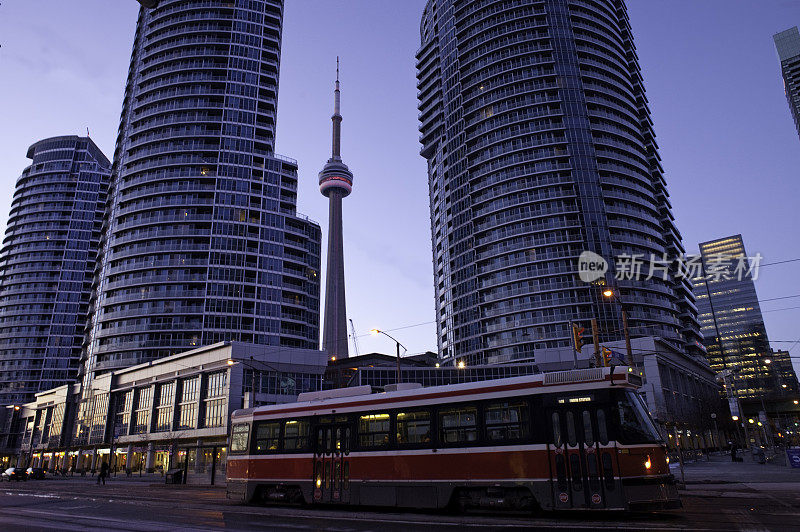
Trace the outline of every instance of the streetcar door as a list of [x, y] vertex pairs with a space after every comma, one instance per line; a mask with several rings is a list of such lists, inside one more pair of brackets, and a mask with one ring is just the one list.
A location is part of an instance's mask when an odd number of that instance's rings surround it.
[[[332, 422], [331, 418], [324, 418], [317, 426], [314, 460], [314, 486], [313, 501], [320, 503], [350, 503], [350, 466], [349, 462], [350, 446], [350, 426], [345, 422]], [[340, 419], [344, 416], [336, 416]]]
[[550, 427], [550, 439], [548, 446], [550, 460], [551, 480], [554, 508], [558, 509], [590, 507], [591, 499], [587, 466], [587, 453], [583, 443], [583, 434], [579, 409], [567, 407], [549, 409], [547, 414]]
[[607, 459], [608, 449], [604, 451], [603, 446], [608, 444], [607, 428], [605, 424], [605, 414], [603, 413], [599, 416], [603, 424], [598, 423], [598, 411], [605, 412], [601, 409], [597, 409], [590, 404], [586, 405], [576, 409], [575, 414], [580, 417], [577, 421], [583, 448], [583, 455], [585, 467], [585, 474], [587, 497], [587, 505], [591, 508], [605, 508], [607, 501], [603, 483], [603, 477], [602, 460]]
[[603, 508], [625, 508], [626, 504], [621, 481], [619, 476], [618, 453], [615, 444], [612, 440], [610, 430], [612, 413], [609, 406], [603, 404], [592, 410], [596, 424], [596, 440], [595, 445], [601, 492], [603, 499]]
[[332, 428], [333, 443], [332, 454], [331, 502], [350, 503], [350, 465], [349, 461], [350, 447], [350, 428], [348, 424], [344, 423], [337, 423]]
[[550, 438], [548, 443], [554, 508], [560, 509], [573, 508], [625, 508], [625, 503], [620, 481], [617, 452], [609, 433], [610, 414], [608, 405], [598, 404], [589, 399], [571, 398], [572, 404], [552, 408], [547, 412], [550, 429]]
[[569, 478], [567, 468], [567, 458], [562, 417], [563, 411], [553, 409], [547, 411], [547, 418], [550, 436], [548, 443], [548, 453], [550, 465], [551, 487], [553, 498], [553, 508], [558, 509], [571, 508], [571, 502]]

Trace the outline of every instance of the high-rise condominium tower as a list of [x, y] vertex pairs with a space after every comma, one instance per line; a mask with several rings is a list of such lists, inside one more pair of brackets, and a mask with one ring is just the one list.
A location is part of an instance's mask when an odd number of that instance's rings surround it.
[[105, 229], [92, 329], [86, 348], [86, 375], [136, 364], [199, 346], [230, 340], [289, 347], [319, 348], [319, 260], [321, 231], [318, 225], [296, 214], [297, 162], [273, 153], [283, 8], [282, 0], [164, 0], [145, 2], [139, 14], [115, 154], [109, 210]]
[[794, 27], [774, 35], [774, 41], [781, 65], [782, 76], [784, 81], [785, 92], [792, 116], [799, 134], [800, 134], [800, 32], [797, 27]]
[[[632, 336], [659, 336], [688, 348], [700, 339], [689, 281], [658, 275], [617, 281], [612, 258], [625, 255], [674, 259], [683, 252], [680, 234], [675, 227], [624, 2], [620, 0], [511, 0], [507, 2], [428, 0], [421, 20], [421, 45], [417, 57], [421, 141], [428, 166], [439, 349], [443, 358], [479, 362], [501, 362], [532, 357], [534, 349], [569, 346], [571, 319], [588, 329], [591, 318], [598, 318], [602, 341], [621, 337], [620, 301], [626, 306]], [[601, 282], [613, 286], [619, 298], [604, 300], [599, 286], [581, 281], [577, 275], [578, 258], [583, 251], [592, 251], [612, 264]]]
[[710, 366], [716, 372], [727, 370], [734, 371], [731, 390], [741, 397], [756, 397], [783, 394], [789, 392], [797, 393], [797, 380], [789, 360], [780, 352], [775, 353], [771, 350], [753, 279], [757, 266], [749, 263], [741, 235], [734, 235], [699, 244], [703, 266], [693, 281], [702, 332]]
[[30, 147], [26, 156], [32, 160], [17, 181], [0, 258], [0, 405], [20, 404], [32, 400], [35, 393], [62, 385], [76, 379], [86, 323], [94, 269], [108, 187], [111, 163], [89, 137], [64, 136], [41, 140]]
[[320, 192], [329, 199], [329, 226], [323, 339], [322, 348], [332, 357], [342, 358], [348, 356], [343, 243], [342, 212], [342, 199], [350, 194], [352, 189], [353, 175], [341, 159], [341, 127], [342, 117], [340, 113], [340, 91], [338, 75], [338, 58], [337, 61], [337, 76], [334, 95], [334, 112], [332, 116], [332, 155], [319, 175]]

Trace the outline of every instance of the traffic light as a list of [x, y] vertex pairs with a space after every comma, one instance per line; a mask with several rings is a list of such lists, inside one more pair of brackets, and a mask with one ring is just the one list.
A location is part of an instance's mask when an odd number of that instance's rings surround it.
[[572, 325], [573, 333], [573, 339], [574, 347], [577, 352], [581, 352], [581, 348], [584, 344], [582, 336], [585, 331], [585, 328], [579, 326], [573, 323]]
[[611, 350], [605, 347], [602, 348], [603, 360], [603, 365], [607, 367], [611, 365], [612, 354]]

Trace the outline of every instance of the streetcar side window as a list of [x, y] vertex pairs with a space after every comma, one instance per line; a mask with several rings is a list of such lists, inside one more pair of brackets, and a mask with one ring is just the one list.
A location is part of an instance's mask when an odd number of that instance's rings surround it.
[[261, 423], [256, 424], [255, 434], [255, 452], [262, 453], [274, 452], [279, 449], [280, 437], [280, 422], [261, 422]]
[[576, 446], [578, 442], [576, 434], [574, 416], [572, 411], [567, 411], [566, 416], [567, 439], [569, 446]]
[[446, 444], [474, 442], [478, 440], [477, 417], [477, 408], [470, 406], [459, 407], [440, 411], [439, 415], [440, 437], [441, 443]]
[[587, 410], [583, 410], [582, 414], [584, 435], [584, 442], [589, 446], [593, 445], [594, 441], [594, 437], [591, 416], [590, 412]]
[[507, 402], [487, 403], [484, 409], [484, 418], [486, 434], [486, 438], [491, 441], [514, 440], [518, 440], [527, 438], [529, 434], [528, 413], [528, 405], [523, 401], [515, 401], [513, 402]]
[[238, 423], [233, 425], [231, 434], [230, 449], [231, 454], [242, 454], [246, 452], [248, 447], [249, 433], [250, 428], [249, 423]]
[[607, 445], [609, 442], [606, 420], [605, 410], [602, 408], [597, 409], [598, 434], [598, 438], [601, 445]]
[[553, 442], [556, 447], [561, 447], [562, 443], [560, 417], [558, 412], [552, 412], [552, 422]]
[[377, 448], [388, 447], [390, 443], [390, 415], [386, 413], [372, 414], [359, 416], [358, 427], [358, 441], [361, 448]]
[[400, 412], [396, 414], [396, 436], [398, 445], [428, 444], [431, 440], [431, 416], [429, 411], [416, 411], [414, 412]]
[[283, 450], [306, 450], [310, 448], [310, 421], [305, 418], [300, 420], [286, 420], [284, 427]]

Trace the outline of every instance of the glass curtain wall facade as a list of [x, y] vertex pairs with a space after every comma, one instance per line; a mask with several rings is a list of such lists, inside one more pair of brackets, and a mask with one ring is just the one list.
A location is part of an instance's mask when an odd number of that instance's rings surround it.
[[[571, 320], [589, 330], [591, 318], [598, 318], [601, 342], [622, 338], [619, 301], [604, 301], [599, 284], [612, 285], [627, 308], [632, 336], [660, 336], [687, 350], [700, 339], [690, 284], [671, 275], [637, 280], [616, 281], [612, 257], [634, 255], [674, 258], [685, 251], [674, 223], [625, 6], [623, 0], [429, 0], [421, 20], [421, 47], [417, 53], [421, 153], [428, 163], [439, 351], [442, 358], [477, 363], [493, 363], [532, 358], [534, 349], [568, 346]], [[582, 282], [577, 275], [578, 256], [589, 250], [609, 261], [610, 271], [594, 285]]]
[[739, 397], [756, 397], [797, 391], [797, 380], [790, 365], [781, 364], [782, 357], [775, 356], [771, 350], [752, 275], [749, 271], [737, 271], [741, 260], [748, 257], [740, 234], [699, 244], [703, 267], [693, 281], [704, 341], [710, 366], [716, 372], [730, 370], [734, 373], [732, 381], [733, 390]]
[[781, 65], [782, 76], [784, 81], [784, 87], [786, 96], [795, 125], [800, 136], [800, 32], [797, 27], [794, 27], [774, 35], [774, 41]]
[[105, 202], [107, 197], [111, 163], [90, 138], [73, 136], [64, 136], [41, 140], [30, 147], [26, 156], [32, 160], [17, 181], [0, 257], [0, 405], [17, 405], [33, 400], [35, 393], [57, 387], [72, 381], [77, 377]]
[[283, 6], [282, 0], [160, 0], [140, 9], [115, 154], [111, 191], [90, 334], [86, 341], [85, 377], [221, 341], [234, 341], [302, 348], [319, 347], [319, 263], [321, 230], [317, 224], [296, 213], [297, 162], [273, 153], [274, 144]]

